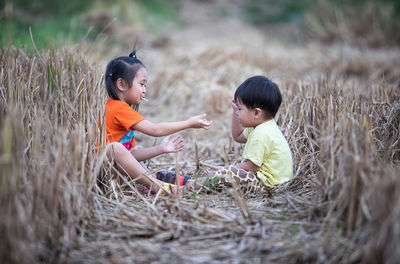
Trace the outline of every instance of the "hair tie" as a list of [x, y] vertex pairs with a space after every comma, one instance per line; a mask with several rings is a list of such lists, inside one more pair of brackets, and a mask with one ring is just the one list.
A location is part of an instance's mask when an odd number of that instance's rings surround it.
[[109, 73], [108, 76], [112, 77], [112, 73]]
[[136, 52], [134, 51], [130, 53], [129, 56], [129, 57], [133, 58], [136, 58]]

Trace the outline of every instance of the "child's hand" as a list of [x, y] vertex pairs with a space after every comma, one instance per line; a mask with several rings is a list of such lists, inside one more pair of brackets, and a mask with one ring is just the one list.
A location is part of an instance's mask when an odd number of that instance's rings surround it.
[[236, 112], [238, 108], [235, 98], [234, 100], [233, 98], [231, 103], [233, 111]]
[[181, 137], [182, 136], [177, 136], [174, 138], [171, 137], [173, 136], [166, 136], [162, 141], [159, 146], [161, 147], [162, 151], [162, 153], [171, 153], [178, 152], [182, 150], [184, 145], [182, 144], [183, 140]]
[[193, 128], [202, 128], [208, 130], [211, 126], [213, 122], [206, 119], [207, 114], [203, 113], [205, 114], [198, 115], [190, 118], [188, 121], [190, 123], [190, 127]]

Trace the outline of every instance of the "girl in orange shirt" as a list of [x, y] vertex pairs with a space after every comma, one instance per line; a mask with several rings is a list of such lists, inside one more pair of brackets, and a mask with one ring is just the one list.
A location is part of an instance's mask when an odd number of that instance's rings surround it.
[[[160, 188], [158, 185], [163, 186], [169, 191], [177, 186], [157, 180], [153, 175], [153, 180], [146, 177], [138, 177], [148, 173], [148, 170], [140, 162], [165, 153], [171, 153], [181, 151], [183, 147], [181, 136], [172, 137], [171, 134], [190, 128], [202, 128], [207, 130], [212, 126], [212, 121], [208, 121], [205, 114], [194, 116], [184, 121], [154, 123], [146, 119], [131, 107], [138, 105], [145, 99], [148, 74], [145, 66], [136, 56], [136, 52], [134, 51], [128, 56], [122, 56], [114, 59], [108, 63], [105, 74], [105, 79], [106, 87], [109, 97], [105, 106], [105, 118], [106, 138], [107, 144], [106, 149], [107, 157], [112, 159], [133, 178], [137, 178], [139, 183], [147, 187], [153, 193], [158, 192]], [[166, 136], [159, 145], [147, 148], [135, 149], [135, 135], [136, 131], [152, 136], [157, 137]], [[159, 183], [154, 185], [153, 181]]]

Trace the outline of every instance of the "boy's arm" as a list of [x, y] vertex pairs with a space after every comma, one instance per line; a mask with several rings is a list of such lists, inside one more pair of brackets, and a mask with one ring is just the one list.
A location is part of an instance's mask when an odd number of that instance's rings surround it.
[[134, 156], [136, 160], [141, 161], [147, 160], [162, 154], [178, 152], [182, 150], [184, 145], [183, 144], [183, 140], [180, 135], [173, 138], [170, 136], [166, 137], [166, 139], [165, 137], [159, 145], [147, 148], [135, 149], [131, 150], [132, 155]]
[[232, 136], [235, 141], [239, 143], [246, 143], [247, 141], [243, 134], [244, 128], [240, 123], [237, 114], [237, 106], [235, 101], [233, 99], [232, 101], [232, 108], [233, 110], [232, 115], [232, 119], [231, 130]]
[[206, 114], [202, 114], [197, 116], [192, 117], [184, 121], [170, 122], [153, 123], [147, 120], [144, 120], [132, 126], [132, 129], [139, 131], [147, 135], [156, 137], [167, 136], [185, 129], [192, 128], [202, 128], [207, 130], [212, 126], [212, 121], [208, 121], [206, 118]]
[[250, 160], [246, 160], [246, 161], [240, 163], [236, 165], [238, 167], [244, 170], [253, 172], [254, 173], [256, 172], [261, 168], [255, 164], [251, 161]]
[[[247, 160], [245, 161], [235, 165], [234, 166], [241, 169], [255, 173], [256, 172], [260, 169], [260, 167], [256, 165], [251, 161], [249, 160]], [[216, 170], [214, 171], [220, 170], [224, 168], [224, 166], [221, 166], [207, 165], [211, 168], [209, 169]]]

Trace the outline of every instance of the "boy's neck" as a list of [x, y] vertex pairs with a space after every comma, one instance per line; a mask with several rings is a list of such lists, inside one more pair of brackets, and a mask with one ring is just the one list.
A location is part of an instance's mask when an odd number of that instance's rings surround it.
[[264, 119], [263, 119], [258, 122], [257, 123], [253, 128], [255, 128], [260, 125], [268, 122], [274, 119], [272, 118], [266, 118]]

